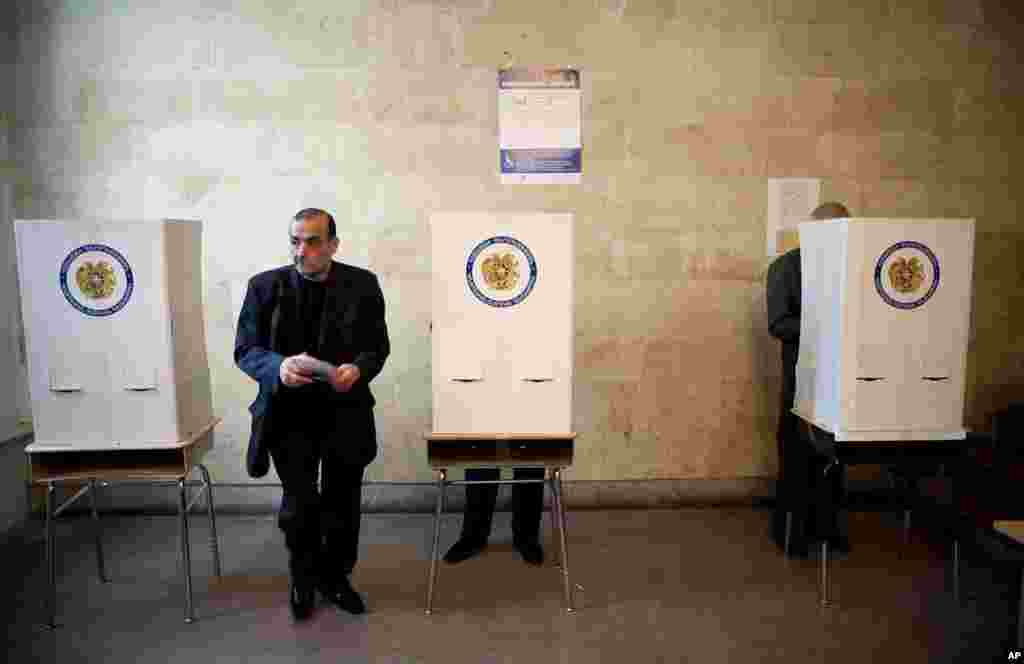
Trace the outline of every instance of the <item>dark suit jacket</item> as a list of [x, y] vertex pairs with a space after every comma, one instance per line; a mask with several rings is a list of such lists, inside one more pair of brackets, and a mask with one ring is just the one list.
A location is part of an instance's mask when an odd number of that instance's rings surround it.
[[801, 308], [801, 266], [800, 251], [799, 247], [784, 254], [771, 263], [767, 276], [767, 304], [768, 326], [770, 334], [782, 342], [783, 385], [782, 390], [782, 410], [785, 415], [793, 405], [795, 393], [795, 370], [798, 357]]
[[[359, 367], [361, 376], [348, 393], [337, 393], [324, 383], [287, 389], [279, 380], [280, 365], [286, 357], [310, 350], [302, 347], [302, 325], [298, 318], [302, 305], [299, 272], [291, 265], [260, 273], [250, 279], [239, 318], [234, 351], [235, 364], [259, 384], [259, 393], [249, 408], [253, 419], [250, 446], [269, 450], [275, 438], [275, 426], [287, 426], [283, 405], [300, 402], [302, 394], [316, 394], [328, 402], [328, 416], [336, 419], [331, 425], [337, 430], [345, 430], [346, 411], [351, 414], [353, 408], [371, 410], [375, 402], [368, 384], [379, 374], [390, 351], [383, 296], [376, 276], [367, 270], [333, 261], [326, 282], [326, 292], [317, 348], [311, 355], [335, 365], [351, 363]], [[352, 441], [345, 441], [346, 462], [365, 465], [377, 454], [371, 417], [368, 431], [350, 431]], [[353, 417], [352, 422], [367, 422], [367, 417]]]

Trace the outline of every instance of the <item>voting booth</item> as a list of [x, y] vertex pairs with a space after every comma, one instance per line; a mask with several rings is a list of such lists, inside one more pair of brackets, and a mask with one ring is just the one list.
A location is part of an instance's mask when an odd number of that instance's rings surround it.
[[565, 434], [572, 431], [573, 323], [573, 235], [571, 214], [517, 213], [435, 213], [431, 218], [433, 279], [432, 284], [432, 379], [434, 432], [529, 434]]
[[209, 428], [213, 418], [202, 305], [202, 267], [201, 222], [178, 220], [141, 221], [82, 221], [18, 220], [15, 224], [19, 275], [26, 337], [35, 441], [30, 447], [36, 450], [88, 450], [174, 448]]
[[794, 413], [835, 436], [835, 441], [951, 440], [964, 438], [965, 365], [971, 304], [974, 221], [967, 219], [850, 219], [804, 222], [799, 227], [801, 255], [802, 299], [800, 340]]

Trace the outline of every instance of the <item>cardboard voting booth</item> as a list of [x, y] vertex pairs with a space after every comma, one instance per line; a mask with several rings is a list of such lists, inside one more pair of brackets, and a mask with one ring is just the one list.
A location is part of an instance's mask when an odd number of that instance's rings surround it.
[[30, 390], [35, 431], [34, 450], [148, 449], [177, 447], [211, 425], [213, 418], [202, 305], [202, 267], [201, 222], [195, 221], [65, 221], [17, 220], [15, 226], [22, 305], [26, 332]]
[[794, 413], [835, 436], [837, 441], [936, 440], [964, 438], [965, 363], [971, 303], [974, 220], [850, 219], [800, 223], [802, 294], [800, 343]]
[[573, 322], [573, 235], [571, 214], [439, 213], [431, 216], [432, 260], [432, 363], [433, 429], [435, 433], [498, 434], [567, 434], [572, 431]]

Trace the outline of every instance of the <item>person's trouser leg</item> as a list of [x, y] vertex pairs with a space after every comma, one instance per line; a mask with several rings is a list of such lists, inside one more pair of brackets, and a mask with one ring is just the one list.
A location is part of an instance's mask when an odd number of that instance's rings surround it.
[[791, 497], [788, 493], [788, 482], [792, 482], [791, 471], [787, 467], [786, 450], [785, 443], [790, 434], [788, 430], [789, 413], [783, 411], [780, 415], [776, 440], [777, 444], [778, 470], [776, 485], [775, 507], [772, 515], [770, 536], [779, 547], [785, 547], [785, 525], [787, 514], [792, 509], [791, 502]]
[[[543, 495], [544, 487], [543, 483], [531, 483], [529, 484], [515, 484], [513, 491], [513, 511], [512, 530], [515, 539], [525, 541], [539, 541], [541, 516], [543, 508]], [[544, 479], [544, 468], [517, 468], [514, 472], [514, 479]]]
[[277, 522], [285, 537], [285, 543], [289, 553], [289, 569], [296, 584], [303, 585], [315, 584], [316, 580], [320, 535], [320, 498], [316, 483], [317, 479], [318, 454], [309, 437], [298, 433], [283, 437], [272, 451], [275, 467], [283, 486], [283, 494]]
[[[473, 485], [465, 485], [466, 493], [466, 505], [463, 519], [461, 539], [476, 541], [486, 541], [490, 534], [498, 490], [498, 484]], [[497, 468], [477, 468], [465, 470], [465, 480], [470, 481], [486, 481], [499, 479], [500, 473]]]
[[364, 468], [360, 466], [355, 467], [333, 463], [326, 458], [323, 462], [323, 485], [321, 515], [321, 525], [323, 536], [320, 571], [325, 581], [332, 584], [340, 575], [351, 575], [358, 559], [359, 539], [361, 520], [361, 493]]

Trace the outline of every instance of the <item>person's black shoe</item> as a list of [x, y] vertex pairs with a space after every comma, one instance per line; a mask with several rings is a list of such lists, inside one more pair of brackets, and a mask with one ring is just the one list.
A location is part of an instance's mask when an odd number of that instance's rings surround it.
[[315, 593], [312, 586], [298, 585], [293, 582], [290, 583], [289, 594], [289, 601], [292, 617], [297, 622], [302, 622], [308, 620], [311, 616], [313, 612], [315, 601]]
[[332, 584], [322, 583], [320, 589], [322, 596], [339, 608], [352, 614], [360, 615], [366, 612], [366, 607], [362, 598], [352, 587], [347, 576], [342, 576], [339, 581]]
[[486, 540], [481, 540], [473, 538], [462, 537], [456, 541], [444, 556], [443, 559], [447, 564], [455, 564], [476, 556], [486, 547]]
[[543, 550], [539, 542], [535, 539], [517, 539], [513, 542], [515, 547], [519, 552], [526, 563], [533, 565], [542, 565], [544, 558]]

